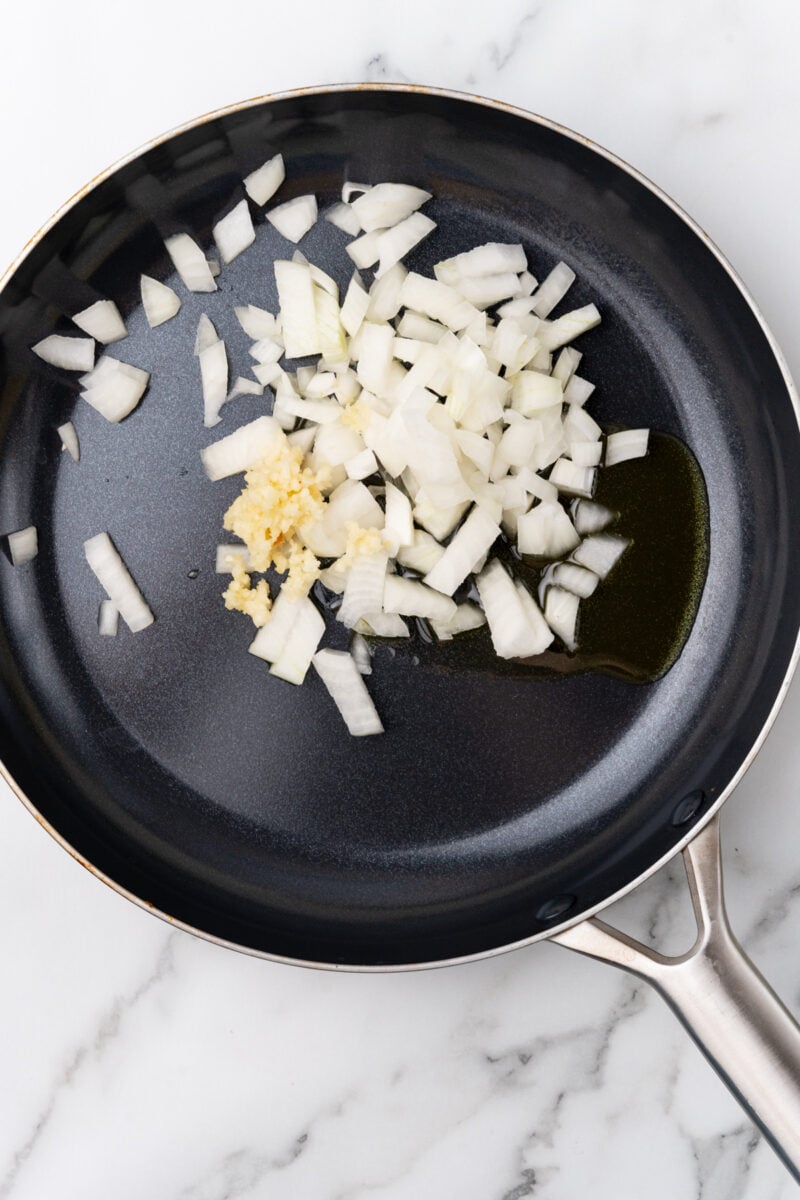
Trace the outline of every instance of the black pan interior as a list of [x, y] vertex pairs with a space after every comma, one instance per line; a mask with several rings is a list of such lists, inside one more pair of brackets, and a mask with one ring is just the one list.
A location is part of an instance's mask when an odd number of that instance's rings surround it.
[[[0, 757], [41, 814], [89, 861], [143, 900], [206, 933], [258, 951], [330, 963], [399, 964], [473, 954], [541, 932], [562, 913], [584, 911], [639, 876], [687, 831], [673, 822], [676, 806], [699, 790], [710, 804], [737, 771], [772, 707], [791, 658], [800, 609], [795, 539], [800, 520], [798, 425], [785, 380], [757, 318], [711, 250], [666, 203], [624, 170], [580, 141], [502, 109], [423, 91], [355, 90], [290, 96], [214, 118], [149, 149], [86, 193], [29, 253], [0, 295], [0, 532], [36, 524], [40, 556], [25, 569], [0, 560]], [[222, 514], [239, 484], [206, 482], [197, 453], [206, 442], [192, 342], [198, 315], [206, 310], [228, 341], [235, 374], [246, 370], [248, 343], [232, 316], [234, 302], [275, 306], [274, 282], [265, 260], [291, 249], [270, 226], [259, 224], [259, 247], [224, 270], [216, 296], [186, 295], [179, 317], [150, 335], [138, 302], [139, 273], [171, 277], [161, 237], [185, 228], [207, 246], [212, 224], [242, 192], [240, 178], [280, 149], [288, 165], [286, 196], [314, 191], [322, 203], [335, 199], [343, 179], [408, 181], [429, 187], [441, 229], [410, 260], [417, 269], [485, 239], [522, 240], [539, 275], [564, 256], [578, 272], [575, 302], [598, 301], [604, 324], [583, 339], [584, 373], [599, 384], [593, 410], [601, 421], [650, 426], [685, 438], [703, 467], [711, 509], [710, 567], [698, 617], [680, 660], [661, 682], [642, 686], [602, 676], [512, 679], [453, 673], [381, 649], [370, 684], [388, 731], [380, 738], [350, 740], [316, 677], [299, 690], [276, 680], [246, 650], [252, 631], [246, 619], [224, 613], [212, 562]], [[119, 356], [154, 373], [142, 407], [117, 428], [78, 400], [76, 382], [39, 362], [28, 347], [47, 332], [70, 329], [67, 316], [101, 295], [117, 301], [131, 330]], [[99, 587], [83, 562], [82, 541], [109, 529], [158, 617], [149, 631], [101, 640], [96, 627]], [[350, 271], [342, 234], [322, 221], [302, 244], [309, 257], [345, 283]], [[60, 454], [54, 427], [71, 415], [82, 439], [83, 458], [77, 467]], [[229, 405], [217, 435], [262, 412], [263, 402], [249, 397]]]

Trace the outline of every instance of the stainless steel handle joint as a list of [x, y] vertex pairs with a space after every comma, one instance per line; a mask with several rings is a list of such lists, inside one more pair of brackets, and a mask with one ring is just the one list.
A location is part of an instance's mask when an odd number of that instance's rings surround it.
[[554, 935], [552, 940], [588, 956], [616, 965], [652, 983], [678, 1016], [704, 1054], [795, 1177], [800, 1182], [800, 1028], [738, 944], [730, 928], [724, 902], [718, 816], [714, 817], [683, 852], [697, 928], [695, 943], [683, 956], [667, 957], [595, 918]]

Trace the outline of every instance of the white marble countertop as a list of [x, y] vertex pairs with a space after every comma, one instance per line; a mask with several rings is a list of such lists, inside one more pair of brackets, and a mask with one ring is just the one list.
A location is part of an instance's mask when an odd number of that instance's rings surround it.
[[[4, 788], [0, 797], [0, 963], [0, 1198], [6, 1200], [454, 1200], [640, 1200], [789, 1200], [796, 1188], [662, 1004], [643, 984], [549, 944], [467, 967], [409, 975], [364, 977], [315, 973], [254, 961], [173, 931], [104, 888], [57, 847]], [[514, 0], [444, 6], [416, 0], [390, 6], [378, 0], [280, 5], [241, 0], [218, 10], [145, 0], [125, 10], [96, 0], [74, 0], [70, 5], [23, 5], [5, 13], [0, 118], [4, 159], [0, 260], [6, 262], [62, 200], [100, 169], [156, 132], [239, 97], [305, 84], [366, 79], [409, 80], [480, 92], [547, 114], [612, 148], [662, 185], [702, 223], [745, 277], [799, 376], [800, 241], [795, 230], [800, 197], [798, 37], [800, 10], [791, 0], [675, 0], [657, 7], [632, 0]], [[800, 852], [795, 835], [800, 758], [800, 686], [796, 684], [766, 747], [723, 815], [725, 858], [732, 920], [748, 950], [795, 1012], [800, 1012]], [[614, 914], [670, 950], [690, 940], [682, 869], [675, 863]]]

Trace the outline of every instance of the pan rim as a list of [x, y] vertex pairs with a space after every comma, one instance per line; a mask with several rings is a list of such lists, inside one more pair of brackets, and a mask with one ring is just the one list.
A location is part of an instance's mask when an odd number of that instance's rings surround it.
[[[665, 204], [709, 250], [732, 281], [759, 324], [783, 378], [800, 432], [800, 398], [782, 351], [756, 301], [730, 262], [702, 227], [670, 195], [631, 164], [593, 140], [553, 120], [507, 102], [454, 89], [409, 83], [363, 82], [307, 86], [259, 95], [215, 109], [178, 125], [149, 140], [111, 164], [70, 196], [25, 244], [0, 277], [0, 294], [29, 254], [72, 208], [113, 174], [148, 151], [206, 123], [262, 105], [305, 96], [328, 95], [358, 91], [435, 96], [498, 110], [538, 125], [586, 147], [630, 176]], [[45, 818], [0, 759], [0, 776], [32, 816], [69, 855], [102, 883], [144, 911], [177, 928], [223, 948], [287, 966], [368, 974], [385, 974], [455, 966], [492, 958], [556, 936], [596, 915], [637, 888], [683, 850], [713, 818], [744, 777], [763, 745], [785, 700], [800, 659], [800, 634], [798, 630], [790, 660], [772, 707], [736, 774], [691, 829], [655, 862], [609, 897], [553, 926], [517, 940], [470, 954], [428, 961], [384, 965], [314, 961], [282, 955], [231, 941], [177, 918], [124, 887], [88, 860]]]

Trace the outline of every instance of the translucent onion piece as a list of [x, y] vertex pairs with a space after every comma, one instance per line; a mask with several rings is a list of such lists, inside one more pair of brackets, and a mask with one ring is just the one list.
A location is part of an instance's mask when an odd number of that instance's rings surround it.
[[61, 440], [62, 450], [66, 451], [74, 462], [79, 462], [80, 458], [80, 447], [77, 433], [73, 424], [71, 421], [67, 421], [56, 429]]
[[154, 328], [173, 318], [181, 308], [181, 303], [180, 299], [173, 289], [153, 278], [143, 274], [140, 279], [140, 289], [142, 302], [146, 318], [150, 327]]
[[65, 370], [90, 371], [94, 362], [95, 344], [93, 339], [58, 335], [50, 335], [39, 342], [32, 347], [33, 352], [46, 363]]
[[243, 472], [269, 454], [284, 435], [278, 423], [271, 416], [262, 416], [201, 450], [201, 459], [209, 479], [215, 481], [231, 475]]
[[649, 429], [630, 429], [608, 435], [606, 442], [604, 465], [609, 467], [625, 461], [643, 457], [647, 454], [649, 438]]
[[298, 196], [269, 211], [265, 214], [267, 220], [288, 240], [296, 244], [300, 241], [316, 222], [318, 213], [316, 197], [312, 194]]
[[262, 206], [268, 202], [278, 189], [285, 178], [285, 168], [283, 156], [279, 153], [244, 178], [245, 189], [250, 197], [257, 205]]
[[212, 233], [223, 262], [227, 264], [232, 261], [255, 241], [255, 231], [247, 202], [244, 198], [223, 218], [213, 228]]
[[165, 245], [168, 253], [185, 286], [189, 291], [204, 293], [216, 291], [216, 283], [204, 253], [198, 244], [187, 233], [181, 233], [165, 239]]
[[98, 617], [98, 629], [101, 636], [115, 637], [118, 631], [119, 611], [114, 602], [109, 599], [105, 599], [100, 602]]

